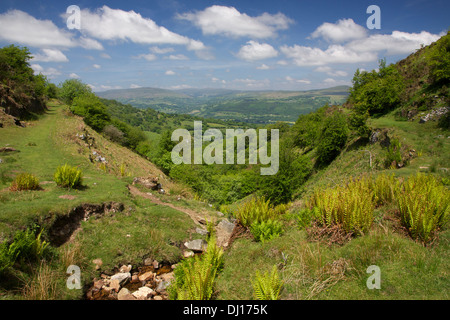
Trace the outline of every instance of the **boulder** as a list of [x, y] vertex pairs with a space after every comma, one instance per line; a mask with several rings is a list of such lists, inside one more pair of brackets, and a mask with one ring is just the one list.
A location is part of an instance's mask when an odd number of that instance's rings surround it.
[[149, 271], [144, 273], [140, 275], [139, 276], [139, 280], [142, 281], [146, 281], [151, 280], [154, 276], [153, 272], [151, 271]]
[[201, 239], [197, 239], [187, 242], [184, 243], [184, 244], [186, 248], [195, 252], [201, 252], [206, 251], [207, 247], [207, 243], [205, 240]]
[[205, 236], [209, 234], [210, 233], [206, 230], [202, 228], [197, 227], [195, 230], [196, 233], [203, 235], [205, 235]]

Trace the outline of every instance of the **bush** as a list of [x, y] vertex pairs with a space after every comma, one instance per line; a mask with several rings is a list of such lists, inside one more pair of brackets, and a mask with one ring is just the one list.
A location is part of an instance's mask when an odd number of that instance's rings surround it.
[[283, 286], [283, 282], [280, 279], [277, 267], [278, 266], [274, 265], [270, 274], [266, 271], [262, 276], [258, 269], [256, 272], [255, 278], [252, 282], [254, 293], [255, 298], [259, 300], [278, 300], [281, 290]]
[[396, 201], [402, 223], [406, 227], [412, 238], [417, 239], [421, 239], [424, 243], [432, 240], [433, 235], [439, 228], [443, 226], [448, 219], [449, 215], [450, 199], [450, 193], [446, 187], [441, 184], [441, 182], [431, 175], [426, 175], [419, 173], [415, 176], [411, 176], [401, 185], [396, 194]]
[[79, 80], [77, 79], [69, 79], [60, 84], [60, 87], [58, 91], [60, 97], [66, 104], [71, 105], [74, 99], [77, 97], [88, 94], [92, 94], [92, 91], [90, 87]]
[[21, 173], [23, 174], [19, 174], [11, 184], [10, 189], [12, 191], [32, 190], [36, 190], [39, 189], [39, 181], [34, 175], [27, 173]]
[[76, 188], [81, 186], [82, 182], [82, 171], [76, 168], [77, 167], [72, 167], [66, 164], [63, 166], [58, 167], [54, 175], [54, 180], [58, 186], [72, 188]]
[[273, 239], [281, 235], [283, 231], [283, 227], [280, 221], [268, 219], [267, 221], [257, 222], [251, 223], [250, 230], [254, 237], [256, 241], [263, 242]]
[[384, 163], [385, 167], [388, 168], [392, 167], [396, 168], [398, 164], [402, 162], [401, 148], [401, 144], [398, 139], [393, 139], [387, 151]]

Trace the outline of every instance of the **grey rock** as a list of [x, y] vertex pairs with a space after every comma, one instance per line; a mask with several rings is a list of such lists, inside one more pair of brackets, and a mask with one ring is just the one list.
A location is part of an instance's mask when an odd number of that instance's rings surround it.
[[198, 251], [202, 252], [206, 250], [207, 248], [207, 243], [205, 240], [201, 239], [197, 239], [195, 240], [194, 240], [187, 242], [184, 244], [187, 249], [194, 251]]
[[138, 290], [132, 293], [132, 295], [136, 298], [140, 300], [145, 300], [149, 298], [147, 297], [150, 297], [153, 291], [151, 288], [145, 286], [138, 289]]
[[233, 232], [235, 225], [235, 224], [231, 222], [227, 219], [223, 219], [218, 225], [218, 227], [226, 232], [231, 234]]
[[198, 227], [195, 229], [196, 233], [203, 235], [205, 235], [205, 236], [209, 234], [210, 233], [206, 230], [202, 228], [198, 228]]

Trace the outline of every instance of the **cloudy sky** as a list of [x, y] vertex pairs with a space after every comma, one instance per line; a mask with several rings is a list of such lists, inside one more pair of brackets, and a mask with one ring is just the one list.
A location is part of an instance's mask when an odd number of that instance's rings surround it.
[[[303, 90], [349, 84], [357, 68], [369, 70], [376, 68], [379, 59], [386, 58], [388, 63], [400, 60], [424, 45], [434, 42], [447, 32], [450, 26], [450, 4], [449, 0], [377, 1], [354, 0], [350, 1], [327, 0], [305, 1], [296, 0], [222, 1], [191, 0], [65, 1], [18, 1], [2, 0], [0, 4], [0, 46], [12, 44], [28, 47], [34, 57], [30, 63], [35, 72], [44, 74], [56, 84], [70, 78], [79, 78], [97, 91], [120, 88], [154, 87], [171, 89], [184, 88], [221, 88], [251, 90]], [[369, 29], [367, 22], [378, 22], [370, 18], [374, 11], [366, 12], [370, 4], [380, 7], [380, 29]], [[74, 5], [80, 9], [79, 20], [76, 13], [68, 8]]]

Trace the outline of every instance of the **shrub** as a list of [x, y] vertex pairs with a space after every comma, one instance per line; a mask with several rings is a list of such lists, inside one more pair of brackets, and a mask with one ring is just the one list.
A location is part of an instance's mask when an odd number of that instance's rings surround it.
[[82, 182], [82, 171], [76, 168], [77, 167], [72, 167], [66, 164], [63, 166], [58, 167], [54, 175], [54, 180], [57, 184], [58, 186], [72, 188], [76, 188], [81, 186]]
[[11, 182], [10, 190], [15, 191], [30, 190], [34, 190], [39, 189], [39, 182], [37, 178], [33, 175], [28, 173], [23, 173], [18, 175], [12, 183]]
[[283, 230], [282, 224], [280, 221], [268, 219], [267, 221], [257, 222], [251, 223], [250, 230], [254, 237], [257, 241], [264, 242], [275, 238], [282, 234]]
[[449, 215], [450, 197], [450, 193], [447, 188], [440, 183], [436, 178], [431, 175], [426, 175], [419, 173], [415, 176], [410, 176], [401, 186], [397, 192], [396, 196], [396, 200], [402, 223], [408, 230], [412, 238], [416, 239], [420, 239], [424, 242], [430, 241], [437, 230], [444, 225], [447, 220]]
[[281, 290], [283, 286], [283, 283], [280, 278], [276, 265], [274, 265], [270, 274], [266, 271], [262, 276], [258, 269], [256, 272], [254, 281], [252, 283], [254, 291], [254, 296], [259, 300], [278, 300]]
[[331, 188], [315, 190], [313, 194], [307, 202], [307, 207], [319, 209], [319, 219], [322, 225], [330, 227], [333, 225], [339, 225], [346, 233], [352, 233], [356, 235], [364, 233], [368, 231], [373, 221], [374, 199], [373, 191], [371, 190], [368, 178], [363, 178], [356, 180], [350, 180], [345, 184]]
[[10, 253], [8, 243], [4, 242], [0, 244], [0, 275], [5, 272], [5, 270], [9, 269], [14, 263], [15, 259]]

